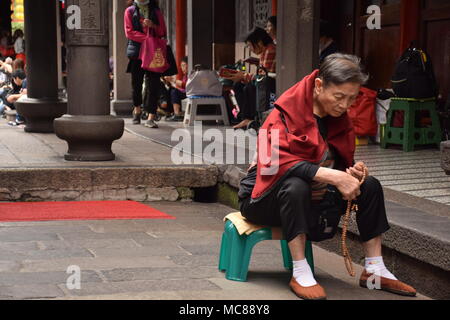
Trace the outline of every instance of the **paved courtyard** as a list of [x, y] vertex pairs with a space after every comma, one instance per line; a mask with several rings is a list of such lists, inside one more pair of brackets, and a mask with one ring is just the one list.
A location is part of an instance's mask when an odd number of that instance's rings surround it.
[[[223, 217], [234, 210], [219, 204], [181, 203], [158, 202], [150, 205], [164, 212], [176, 216], [176, 220], [79, 221], [0, 223], [0, 299], [125, 299], [178, 300], [298, 300], [287, 288], [291, 274], [283, 268], [279, 241], [269, 241], [258, 245], [252, 256], [248, 282], [244, 283], [228, 281], [217, 268], [220, 243], [223, 227]], [[383, 292], [373, 292], [359, 287], [357, 279], [348, 276], [341, 257], [315, 246], [315, 258], [317, 279], [326, 289], [330, 300], [398, 300], [409, 299]], [[71, 275], [67, 273], [68, 266], [78, 266], [81, 271], [81, 290], [68, 290], [67, 281]], [[359, 276], [362, 270], [361, 266], [355, 266]], [[414, 299], [427, 299], [423, 295]]]

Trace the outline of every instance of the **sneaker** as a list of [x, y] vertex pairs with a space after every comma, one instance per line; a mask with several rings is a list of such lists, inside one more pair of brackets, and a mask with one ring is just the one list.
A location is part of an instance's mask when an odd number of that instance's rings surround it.
[[184, 116], [180, 115], [174, 115], [165, 119], [167, 120], [165, 121], [172, 122], [183, 122], [184, 120]]
[[145, 126], [149, 128], [153, 128], [155, 129], [159, 128], [155, 121], [153, 120], [147, 120], [145, 124]]
[[141, 113], [137, 114], [138, 113], [133, 112], [133, 125], [137, 125], [141, 124]]

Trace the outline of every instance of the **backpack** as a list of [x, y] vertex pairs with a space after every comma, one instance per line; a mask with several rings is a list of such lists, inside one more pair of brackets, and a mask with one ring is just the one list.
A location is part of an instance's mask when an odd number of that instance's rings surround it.
[[403, 53], [396, 66], [394, 74], [391, 80], [394, 91], [397, 97], [404, 98], [413, 98], [418, 99], [433, 98], [438, 96], [438, 88], [435, 75], [434, 73], [431, 59], [425, 51], [412, 46]]

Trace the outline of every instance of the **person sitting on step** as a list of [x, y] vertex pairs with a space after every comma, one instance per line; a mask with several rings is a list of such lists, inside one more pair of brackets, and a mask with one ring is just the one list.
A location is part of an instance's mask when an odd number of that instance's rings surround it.
[[[382, 254], [382, 235], [389, 230], [382, 186], [376, 178], [370, 176], [364, 162], [354, 163], [355, 144], [355, 135], [347, 111], [358, 96], [361, 87], [369, 77], [363, 73], [359, 58], [339, 53], [328, 56], [321, 65], [320, 70], [316, 70], [282, 95], [276, 102], [275, 109], [269, 116], [260, 131], [256, 158], [247, 175], [241, 182], [239, 193], [239, 203], [242, 214], [250, 223], [273, 227], [281, 227], [289, 246], [294, 263], [293, 277], [290, 283], [291, 290], [300, 298], [311, 300], [326, 299], [325, 290], [316, 281], [310, 267], [305, 258], [305, 244], [317, 222], [311, 214], [313, 206], [323, 203], [329, 187], [334, 187], [338, 219], [334, 230], [339, 222], [340, 212], [344, 213], [348, 201], [354, 201], [358, 206], [356, 220], [365, 254], [365, 269], [360, 279], [361, 286], [370, 288], [369, 281], [374, 277], [380, 280], [379, 289], [406, 296], [416, 296], [416, 290], [398, 280], [385, 266]], [[269, 152], [275, 156], [272, 161], [267, 161]]]
[[184, 119], [184, 115], [182, 111], [182, 100], [186, 99], [186, 86], [188, 79], [188, 74], [187, 76], [188, 68], [188, 57], [184, 57], [181, 61], [180, 65], [182, 73], [182, 80], [176, 80], [173, 82], [169, 79], [171, 83], [170, 93], [171, 101], [174, 111], [174, 115], [166, 119], [166, 121], [177, 122], [182, 122]]

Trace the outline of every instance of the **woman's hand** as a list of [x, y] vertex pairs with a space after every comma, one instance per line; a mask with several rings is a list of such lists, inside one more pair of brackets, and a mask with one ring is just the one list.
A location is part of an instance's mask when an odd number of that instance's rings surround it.
[[335, 185], [338, 189], [342, 195], [344, 200], [354, 200], [361, 195], [360, 186], [360, 181], [356, 178], [351, 175], [348, 174], [343, 172], [339, 172], [341, 173], [338, 178]]
[[336, 186], [342, 195], [344, 200], [354, 200], [361, 194], [360, 187], [360, 183], [358, 179], [344, 172], [327, 168], [323, 168], [321, 167], [318, 171], [313, 181], [329, 184]]
[[146, 26], [147, 27], [152, 28], [154, 27], [154, 23], [150, 20], [148, 19], [144, 19], [143, 23], [145, 27]]
[[369, 174], [368, 170], [366, 166], [363, 162], [358, 162], [355, 166], [346, 170], [347, 174], [351, 175], [356, 178], [360, 181], [366, 176], [366, 178]]

